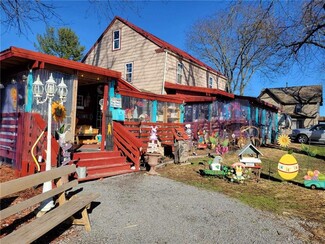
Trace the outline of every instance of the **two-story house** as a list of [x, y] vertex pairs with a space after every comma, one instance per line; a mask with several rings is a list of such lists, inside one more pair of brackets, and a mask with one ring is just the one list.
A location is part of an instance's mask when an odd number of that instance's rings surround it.
[[323, 89], [322, 85], [315, 85], [311, 86], [298, 86], [278, 88], [265, 88], [258, 97], [262, 100], [278, 107], [282, 110], [283, 113], [289, 115], [292, 119], [292, 129], [309, 127], [313, 125], [317, 124], [320, 116], [320, 108], [323, 104]]
[[118, 71], [122, 73], [122, 78], [129, 82], [138, 89], [152, 92], [158, 94], [165, 94], [165, 82], [183, 85], [211, 88], [227, 91], [227, 78], [219, 72], [215, 70], [189, 54], [155, 36], [127, 21], [119, 17], [115, 17], [83, 59], [82, 62], [88, 64]]

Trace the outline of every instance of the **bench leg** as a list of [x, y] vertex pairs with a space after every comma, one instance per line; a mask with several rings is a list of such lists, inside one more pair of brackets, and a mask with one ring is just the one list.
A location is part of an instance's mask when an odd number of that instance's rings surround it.
[[81, 213], [82, 217], [81, 219], [77, 219], [73, 217], [72, 216], [73, 224], [78, 225], [84, 225], [87, 232], [91, 231], [91, 228], [88, 214], [87, 209], [87, 207], [85, 207], [82, 211]]

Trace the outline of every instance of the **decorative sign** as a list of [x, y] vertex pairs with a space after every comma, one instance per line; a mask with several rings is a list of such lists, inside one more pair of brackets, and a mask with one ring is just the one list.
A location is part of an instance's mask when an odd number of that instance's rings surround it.
[[110, 99], [110, 103], [111, 107], [118, 108], [122, 108], [122, 105], [121, 98], [111, 97]]

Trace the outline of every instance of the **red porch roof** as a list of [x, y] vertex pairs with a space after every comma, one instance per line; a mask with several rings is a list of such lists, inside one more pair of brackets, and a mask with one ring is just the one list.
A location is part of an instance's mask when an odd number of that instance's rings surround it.
[[50, 55], [38, 52], [28, 50], [16, 47], [11, 47], [7, 49], [0, 52], [0, 56], [1, 70], [6, 70], [6, 73], [15, 72], [18, 66], [21, 70], [25, 70], [37, 68], [49, 68], [53, 69], [54, 67], [59, 71], [71, 74], [78, 70], [79, 81], [80, 79], [84, 82], [100, 81], [106, 77], [110, 77], [119, 81], [120, 85], [130, 90], [137, 91], [139, 90], [130, 84], [122, 79], [121, 78], [121, 73], [116, 71], [94, 66], [70, 60], [65, 59]]
[[198, 96], [196, 97], [203, 96], [216, 96], [214, 95], [222, 96], [226, 98], [230, 98], [232, 99], [234, 98], [234, 94], [229, 93], [219, 89], [207, 88], [201, 87], [191, 86], [176, 84], [169, 82], [165, 82], [165, 90], [168, 91], [172, 91], [176, 94], [180, 95], [180, 94], [184, 95], [193, 96]]

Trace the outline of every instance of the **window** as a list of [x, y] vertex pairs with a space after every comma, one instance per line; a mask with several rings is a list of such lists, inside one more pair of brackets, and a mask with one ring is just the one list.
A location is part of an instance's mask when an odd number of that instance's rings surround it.
[[209, 82], [208, 87], [211, 88], [213, 87], [213, 77], [209, 77]]
[[126, 81], [131, 82], [132, 82], [133, 76], [133, 63], [127, 63], [125, 67], [125, 77]]
[[113, 31], [113, 50], [121, 49], [120, 48], [120, 30], [117, 30]]
[[301, 113], [302, 111], [302, 104], [296, 104], [295, 109], [295, 113]]
[[178, 63], [177, 66], [177, 83], [181, 84], [182, 80], [183, 70], [183, 65], [182, 63]]

